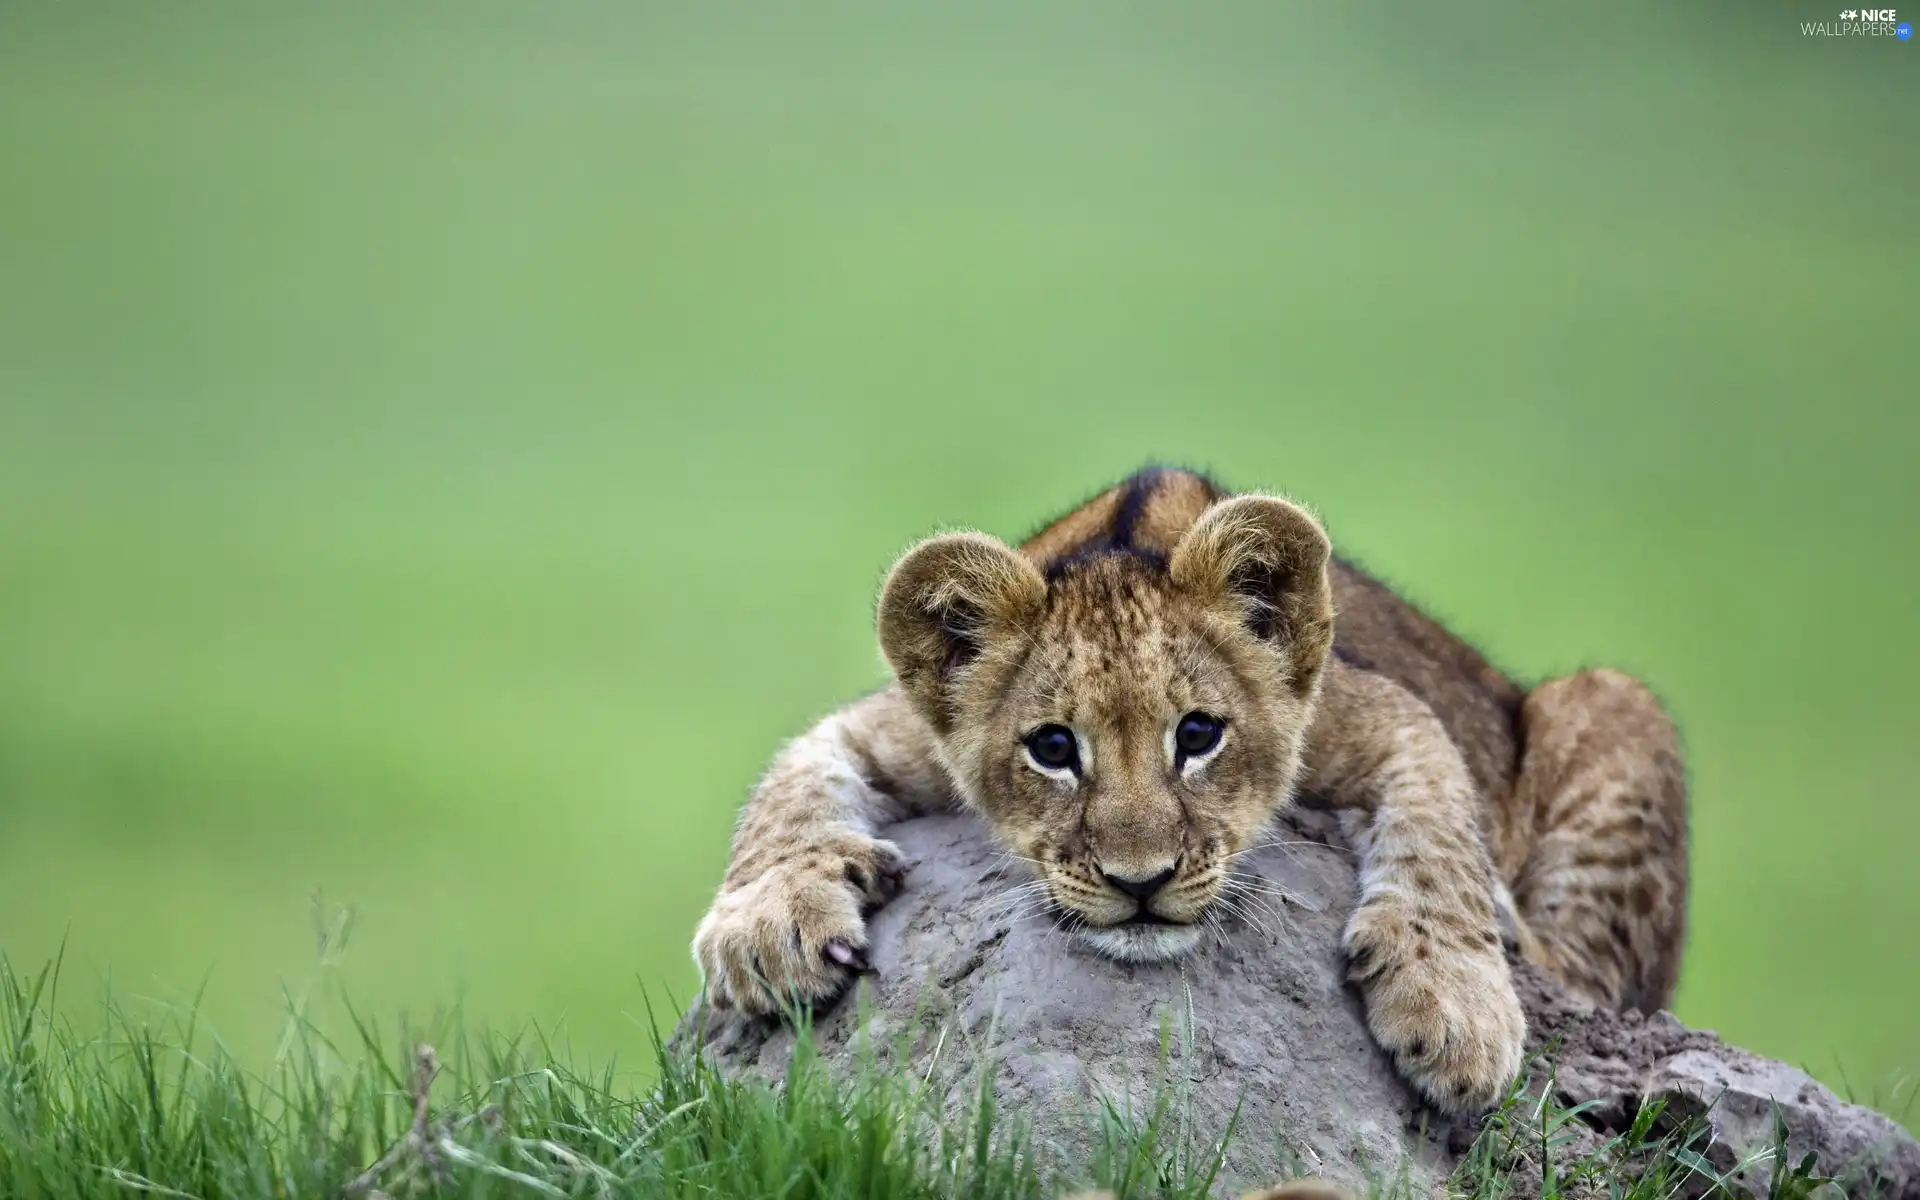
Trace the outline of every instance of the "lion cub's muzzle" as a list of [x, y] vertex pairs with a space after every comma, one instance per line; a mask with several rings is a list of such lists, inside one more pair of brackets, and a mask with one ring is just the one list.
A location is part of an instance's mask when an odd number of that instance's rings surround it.
[[1202, 920], [1220, 894], [1218, 872], [1185, 870], [1181, 864], [1150, 872], [1106, 871], [1091, 861], [1078, 870], [1049, 872], [1050, 892], [1063, 910], [1079, 919], [1074, 929], [1080, 939], [1102, 954], [1125, 961], [1152, 962], [1177, 958], [1197, 947], [1203, 935]]

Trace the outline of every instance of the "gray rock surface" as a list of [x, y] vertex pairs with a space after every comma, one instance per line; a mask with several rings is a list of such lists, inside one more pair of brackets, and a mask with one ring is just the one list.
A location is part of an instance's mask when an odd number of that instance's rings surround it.
[[[1275, 830], [1276, 844], [1249, 856], [1248, 870], [1272, 889], [1223, 923], [1209, 947], [1178, 965], [1135, 966], [1102, 959], [1008, 896], [1023, 879], [970, 816], [926, 817], [888, 830], [912, 863], [903, 894], [871, 919], [873, 975], [862, 982], [862, 1002], [843, 1001], [815, 1018], [815, 1039], [828, 1062], [849, 1060], [857, 1045], [903, 1049], [913, 1072], [963, 1079], [990, 1063], [1001, 1108], [1025, 1114], [1038, 1142], [1071, 1157], [1085, 1152], [1100, 1101], [1141, 1113], [1163, 1081], [1171, 1082], [1202, 1142], [1239, 1116], [1223, 1183], [1255, 1183], [1308, 1170], [1345, 1182], [1397, 1175], [1419, 1192], [1434, 1190], [1474, 1136], [1423, 1107], [1372, 1042], [1356, 992], [1345, 984], [1338, 936], [1355, 887], [1352, 860], [1317, 814], [1305, 813]], [[1553, 1087], [1563, 1103], [1593, 1101], [1591, 1143], [1625, 1126], [1645, 1098], [1665, 1096], [1673, 1113], [1707, 1111], [1715, 1136], [1707, 1155], [1724, 1169], [1769, 1136], [1775, 1101], [1787, 1120], [1795, 1155], [1818, 1148], [1824, 1167], [1850, 1162], [1877, 1174], [1883, 1196], [1920, 1196], [1920, 1146], [1887, 1117], [1841, 1101], [1806, 1075], [1684, 1027], [1669, 1015], [1591, 1013], [1562, 995], [1543, 977], [1523, 968], [1519, 979], [1535, 1047], [1558, 1038]], [[711, 1013], [689, 1014], [679, 1037], [704, 1031], [707, 1051], [724, 1070], [780, 1078], [794, 1043], [791, 1030]]]

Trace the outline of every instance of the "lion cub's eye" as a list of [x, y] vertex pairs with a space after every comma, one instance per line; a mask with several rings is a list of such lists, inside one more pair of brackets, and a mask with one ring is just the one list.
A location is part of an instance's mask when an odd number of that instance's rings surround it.
[[1201, 712], [1191, 712], [1182, 717], [1176, 728], [1174, 739], [1176, 748], [1182, 757], [1195, 757], [1209, 753], [1219, 744], [1223, 729], [1223, 722], [1214, 716]]
[[1024, 744], [1035, 762], [1047, 770], [1071, 769], [1077, 771], [1079, 766], [1076, 740], [1072, 732], [1062, 725], [1049, 724], [1040, 727], [1026, 736]]

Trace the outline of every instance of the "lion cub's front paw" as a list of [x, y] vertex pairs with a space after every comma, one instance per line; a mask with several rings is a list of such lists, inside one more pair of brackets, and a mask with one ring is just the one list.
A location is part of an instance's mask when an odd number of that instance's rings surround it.
[[822, 1003], [838, 998], [868, 966], [865, 914], [893, 897], [903, 882], [905, 866], [898, 848], [888, 841], [852, 835], [794, 853], [750, 882], [721, 892], [697, 929], [692, 949], [709, 998], [717, 1007], [735, 1007], [753, 1016], [776, 1015], [792, 1005]]
[[1478, 1114], [1498, 1103], [1520, 1069], [1524, 1057], [1525, 1020], [1495, 928], [1483, 929], [1387, 899], [1365, 903], [1356, 911], [1343, 939], [1350, 958], [1349, 976], [1363, 988], [1369, 1027], [1404, 1075], [1439, 1108], [1455, 1113]]

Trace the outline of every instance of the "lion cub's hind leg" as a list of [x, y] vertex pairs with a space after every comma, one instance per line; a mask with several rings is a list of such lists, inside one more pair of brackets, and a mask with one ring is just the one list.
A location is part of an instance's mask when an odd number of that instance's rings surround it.
[[1628, 675], [1611, 670], [1591, 670], [1543, 684], [1528, 696], [1522, 712], [1525, 747], [1510, 814], [1519, 830], [1534, 833], [1513, 840], [1526, 854], [1516, 873], [1508, 872], [1520, 917], [1531, 935], [1528, 953], [1576, 993], [1598, 1005], [1656, 1010], [1669, 1002], [1677, 981], [1687, 890], [1685, 783], [1676, 730], [1649, 689]]

